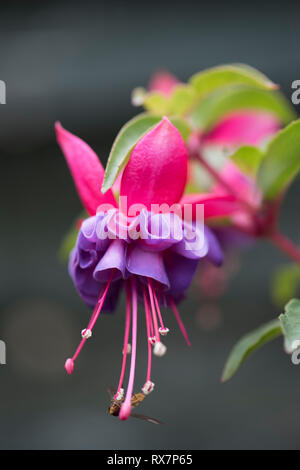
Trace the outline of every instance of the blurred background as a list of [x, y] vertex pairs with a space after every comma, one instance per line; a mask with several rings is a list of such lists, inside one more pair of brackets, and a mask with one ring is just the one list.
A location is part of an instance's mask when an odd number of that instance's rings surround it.
[[[286, 260], [266, 243], [260, 243], [243, 255], [242, 266], [222, 298], [220, 310], [210, 307], [210, 316], [194, 291], [180, 308], [191, 337], [192, 348], [186, 347], [171, 316], [168, 325], [171, 331], [167, 339], [168, 353], [162, 360], [154, 359], [153, 379], [157, 390], [141, 405], [141, 411], [165, 422], [164, 426], [158, 427], [132, 419], [124, 423], [107, 415], [109, 400], [104, 387], [116, 384], [120, 371], [124, 315], [123, 300], [114, 316], [103, 316], [98, 323], [93, 337], [81, 356], [74, 376], [67, 376], [63, 367], [65, 359], [72, 354], [88, 318], [88, 310], [76, 294], [64, 264], [58, 259], [58, 249], [62, 239], [81, 209], [71, 178], [54, 136], [53, 123], [58, 119], [69, 130], [86, 140], [105, 163], [114, 138], [122, 125], [139, 111], [130, 105], [130, 92], [136, 85], [145, 86], [152, 72], [165, 67], [183, 80], [203, 68], [227, 62], [244, 62], [258, 68], [280, 84], [287, 96], [291, 96], [291, 82], [300, 78], [299, 56], [300, 34], [299, 24], [300, 4], [289, 2], [209, 3], [171, 2], [85, 2], [53, 1], [12, 3], [0, 7], [0, 78], [7, 84], [7, 104], [0, 106], [1, 203], [0, 338], [7, 344], [7, 364], [0, 366], [0, 449], [226, 449], [299, 448], [300, 414], [300, 369], [292, 365], [288, 356], [283, 352], [281, 339], [276, 340], [252, 357], [229, 383], [221, 384], [220, 377], [224, 363], [233, 344], [246, 332], [281, 313], [272, 304], [269, 293], [269, 278], [276, 266]], [[289, 192], [283, 207], [282, 230], [296, 241], [300, 240], [299, 208], [300, 184], [295, 183]], [[146, 366], [145, 343], [140, 338], [136, 382], [143, 385]]]

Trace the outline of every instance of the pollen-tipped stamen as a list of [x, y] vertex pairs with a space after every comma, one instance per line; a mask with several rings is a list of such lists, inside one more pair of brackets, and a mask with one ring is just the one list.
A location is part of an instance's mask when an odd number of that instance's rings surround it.
[[163, 321], [159, 304], [156, 292], [153, 288], [153, 292], [156, 308], [156, 309], [160, 323], [159, 332], [162, 336], [166, 336], [169, 331], [169, 329], [164, 325]]
[[155, 305], [153, 291], [151, 280], [148, 278], [147, 282], [151, 308], [152, 317], [153, 321], [155, 337], [155, 343], [160, 341], [160, 337], [159, 330], [158, 321], [157, 319]]
[[134, 277], [132, 280], [132, 345], [131, 362], [129, 378], [127, 390], [125, 399], [122, 405], [119, 413], [119, 417], [121, 420], [125, 420], [129, 418], [131, 411], [131, 399], [133, 391], [135, 372], [136, 353], [137, 333], [137, 296], [136, 281]]
[[115, 395], [115, 400], [118, 395], [122, 387], [123, 383], [126, 366], [126, 363], [128, 351], [129, 342], [128, 344], [129, 337], [131, 318], [131, 294], [129, 281], [126, 285], [126, 304], [125, 327], [124, 338], [123, 351], [123, 355], [121, 371], [119, 382], [119, 383], [116, 394]]
[[80, 353], [84, 345], [87, 340], [92, 334], [92, 330], [95, 324], [104, 304], [114, 273], [114, 270], [113, 270], [110, 278], [104, 290], [100, 295], [93, 312], [89, 323], [86, 329], [82, 331], [82, 339], [79, 344], [72, 358], [68, 358], [65, 363], [65, 370], [69, 375], [73, 373], [75, 361]]

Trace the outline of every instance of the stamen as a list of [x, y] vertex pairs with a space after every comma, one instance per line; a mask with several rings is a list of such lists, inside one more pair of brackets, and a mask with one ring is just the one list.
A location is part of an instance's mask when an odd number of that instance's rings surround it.
[[121, 390], [117, 391], [119, 392], [115, 394], [114, 399], [118, 401], [122, 400], [122, 399], [124, 396], [124, 389], [122, 388], [119, 389]]
[[134, 382], [135, 370], [136, 354], [137, 332], [137, 298], [136, 281], [134, 277], [132, 283], [132, 346], [131, 363], [130, 372], [127, 391], [126, 395], [125, 400], [122, 405], [119, 413], [119, 417], [121, 420], [125, 420], [129, 418], [131, 410], [131, 399], [133, 390]]
[[160, 326], [159, 331], [162, 336], [166, 336], [168, 334], [169, 330], [169, 328], [165, 327], [161, 327]]
[[83, 329], [81, 332], [81, 334], [82, 338], [89, 339], [92, 335], [92, 331], [89, 329]]
[[182, 333], [189, 347], [190, 346], [191, 346], [186, 330], [183, 323], [181, 319], [178, 311], [174, 301], [170, 296], [169, 299], [170, 305], [172, 309], [179, 326]]
[[148, 380], [144, 385], [142, 388], [142, 393], [143, 391], [144, 395], [146, 395], [150, 394], [154, 389], [155, 384], [152, 381]]
[[[148, 354], [148, 361], [147, 372], [146, 383], [151, 382], [150, 381], [151, 375], [151, 371], [152, 351], [151, 344], [150, 331], [150, 323], [151, 315], [148, 301], [146, 289], [144, 285], [143, 286], [143, 293], [145, 309], [146, 323], [147, 334], [148, 342], [147, 340]], [[145, 387], [146, 384], [143, 386]]]
[[147, 282], [148, 284], [148, 288], [150, 300], [152, 316], [153, 320], [155, 335], [156, 342], [159, 342], [160, 340], [159, 329], [158, 324], [155, 307], [154, 301], [153, 290], [151, 282], [152, 281], [148, 278]]
[[81, 341], [73, 357], [66, 360], [65, 365], [65, 369], [68, 374], [72, 374], [74, 370], [74, 364], [86, 341], [92, 334], [92, 330], [102, 309], [104, 303], [114, 274], [114, 270], [112, 270], [111, 276], [107, 284], [103, 293], [101, 293], [97, 302], [94, 310], [87, 328], [82, 331], [89, 331], [89, 334], [83, 336]]
[[[131, 314], [131, 297], [130, 286], [129, 281], [126, 285], [126, 305], [125, 326], [124, 339], [123, 352], [123, 357], [120, 377], [118, 386], [117, 391], [115, 395], [115, 399], [117, 399], [116, 397], [120, 391], [123, 383], [126, 366], [126, 362], [127, 358], [128, 350], [129, 343], [128, 343], [130, 327], [131, 317], [130, 312]], [[127, 354], [124, 354], [125, 350]]]
[[161, 357], [166, 353], [167, 348], [163, 343], [159, 341], [154, 346], [153, 352], [156, 356]]
[[169, 329], [164, 325], [160, 309], [159, 304], [155, 290], [153, 290], [154, 296], [154, 297], [156, 308], [160, 322], [161, 327], [159, 329], [159, 333], [163, 335], [164, 337], [169, 331]]

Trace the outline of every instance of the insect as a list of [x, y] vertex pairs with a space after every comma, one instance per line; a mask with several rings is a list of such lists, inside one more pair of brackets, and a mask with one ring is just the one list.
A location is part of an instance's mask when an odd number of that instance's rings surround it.
[[[108, 411], [110, 415], [115, 416], [119, 416], [119, 411], [120, 413], [121, 406], [124, 400], [123, 396], [119, 401], [114, 398], [115, 392], [113, 388], [109, 387], [108, 386], [107, 390], [110, 396], [111, 402]], [[131, 405], [134, 409], [136, 407], [145, 399], [146, 395], [143, 393], [137, 393], [133, 395], [132, 396], [131, 401]], [[147, 421], [154, 424], [163, 424], [162, 422], [153, 418], [148, 417], [148, 416], [136, 413], [131, 413], [131, 417], [132, 417]]]

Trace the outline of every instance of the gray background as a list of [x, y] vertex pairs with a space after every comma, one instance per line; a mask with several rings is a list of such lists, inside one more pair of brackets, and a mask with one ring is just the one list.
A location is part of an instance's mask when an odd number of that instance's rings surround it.
[[[115, 384], [118, 379], [121, 357], [124, 305], [122, 300], [115, 316], [103, 316], [96, 327], [94, 336], [83, 352], [73, 377], [66, 376], [63, 367], [65, 358], [71, 355], [88, 317], [87, 309], [77, 296], [64, 266], [57, 260], [57, 250], [63, 236], [81, 209], [80, 204], [61, 153], [55, 142], [53, 122], [58, 119], [69, 129], [89, 142], [105, 162], [114, 137], [122, 124], [138, 112], [130, 106], [130, 90], [137, 85], [145, 85], [152, 71], [161, 67], [167, 68], [184, 80], [200, 69], [224, 62], [245, 62], [259, 68], [280, 84], [289, 97], [291, 81], [300, 79], [299, 58], [299, 6], [290, 2], [229, 3], [151, 2], [29, 2], [14, 2], [0, 10], [0, 78], [7, 82], [7, 104], [0, 107], [1, 196], [0, 295], [0, 338], [7, 342], [7, 366], [0, 366], [0, 449], [137, 449], [298, 448], [300, 425], [300, 371], [283, 352], [280, 338], [252, 357], [229, 383], [220, 385], [220, 375], [226, 358], [233, 344], [243, 333], [280, 313], [270, 302], [269, 279], [275, 267], [286, 260], [264, 241], [243, 255], [243, 265], [221, 301], [222, 318], [217, 328], [206, 332], [199, 324], [198, 312], [201, 304], [194, 288], [181, 310], [192, 340], [192, 348], [186, 347], [171, 316], [169, 321], [168, 354], [161, 360], [155, 358], [153, 376], [157, 390], [143, 403], [143, 411], [164, 421], [166, 426], [159, 427], [133, 420], [123, 423], [107, 415], [108, 398], [105, 389], [106, 384]], [[295, 240], [300, 240], [298, 213], [299, 184], [294, 184], [285, 201], [281, 223], [284, 231]], [[140, 334], [136, 385], [143, 383], [146, 365], [145, 341]]]

